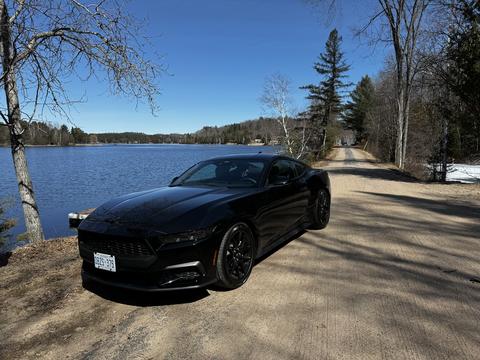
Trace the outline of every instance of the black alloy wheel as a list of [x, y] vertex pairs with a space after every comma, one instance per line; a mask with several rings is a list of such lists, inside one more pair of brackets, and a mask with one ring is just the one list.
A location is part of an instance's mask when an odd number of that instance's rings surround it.
[[325, 228], [328, 224], [330, 216], [330, 197], [328, 191], [325, 189], [320, 189], [318, 192], [316, 201], [314, 209], [313, 220], [313, 224], [312, 229], [321, 229]]
[[255, 239], [249, 226], [244, 223], [235, 223], [225, 234], [220, 245], [217, 266], [217, 273], [219, 281], [219, 286], [228, 289], [233, 289], [238, 287], [245, 283], [249, 276], [253, 267], [255, 250]]

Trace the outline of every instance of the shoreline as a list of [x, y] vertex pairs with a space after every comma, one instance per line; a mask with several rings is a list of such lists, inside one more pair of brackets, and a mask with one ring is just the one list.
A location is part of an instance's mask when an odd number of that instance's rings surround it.
[[[84, 147], [91, 147], [114, 146], [124, 146], [131, 145], [129, 146], [142, 145], [206, 145], [229, 146], [243, 146], [258, 147], [271, 146], [273, 147], [278, 145], [273, 145], [263, 144], [259, 145], [255, 144], [247, 144], [227, 143], [223, 144], [213, 143], [94, 143], [90, 144], [82, 144], [60, 145], [52, 145], [48, 144], [44, 145], [31, 145], [29, 144], [25, 145], [25, 148], [36, 148], [45, 147], [50, 148], [54, 148]], [[0, 148], [10, 148], [10, 145], [6, 144], [0, 144]]]

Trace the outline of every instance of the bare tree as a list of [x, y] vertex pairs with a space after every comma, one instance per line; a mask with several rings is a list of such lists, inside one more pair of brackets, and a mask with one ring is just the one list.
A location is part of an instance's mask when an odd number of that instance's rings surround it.
[[0, 76], [5, 92], [5, 105], [0, 107], [0, 114], [4, 125], [9, 129], [11, 149], [25, 220], [28, 238], [32, 241], [41, 241], [44, 237], [32, 184], [27, 165], [23, 136], [25, 125], [39, 117], [53, 116], [58, 113], [68, 118], [67, 108], [72, 102], [64, 86], [64, 81], [73, 76], [86, 80], [93, 76], [98, 80], [107, 80], [113, 94], [123, 93], [138, 100], [145, 99], [153, 110], [158, 89], [154, 79], [163, 69], [146, 59], [142, 50], [145, 42], [139, 35], [140, 28], [134, 18], [124, 13], [125, 3], [114, 0], [100, 0], [96, 2], [77, 0], [0, 0], [0, 55], [2, 62], [2, 72]]
[[387, 22], [390, 33], [389, 39], [394, 47], [396, 78], [397, 127], [397, 136], [395, 154], [395, 162], [402, 170], [405, 166], [405, 162], [408, 136], [409, 116], [413, 81], [418, 69], [415, 62], [418, 41], [422, 28], [424, 14], [431, 1], [427, 0], [378, 0], [381, 10], [374, 16], [382, 16]]
[[293, 120], [295, 113], [292, 104], [290, 93], [291, 84], [288, 78], [281, 74], [275, 73], [265, 79], [264, 88], [260, 100], [267, 112], [268, 110], [281, 127], [283, 132], [283, 144], [287, 153], [291, 156], [299, 159], [304, 156], [306, 149], [306, 145], [308, 141], [308, 134], [306, 133], [305, 120], [301, 121]]
[[395, 153], [397, 129], [397, 121], [396, 110], [397, 106], [396, 97], [396, 88], [395, 83], [396, 73], [393, 62], [388, 63], [385, 69], [380, 72], [376, 78], [374, 85], [375, 91], [371, 94], [373, 98], [372, 105], [367, 109], [365, 125], [368, 141], [366, 148], [377, 157], [382, 160], [389, 162], [395, 160]]

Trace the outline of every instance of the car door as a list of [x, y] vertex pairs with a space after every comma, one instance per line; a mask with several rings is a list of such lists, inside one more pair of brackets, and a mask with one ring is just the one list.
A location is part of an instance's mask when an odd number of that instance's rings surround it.
[[292, 180], [292, 184], [294, 189], [295, 194], [292, 200], [292, 205], [293, 209], [292, 211], [295, 215], [295, 225], [308, 221], [307, 216], [308, 212], [308, 208], [311, 196], [311, 192], [309, 187], [308, 187], [305, 174], [306, 174], [307, 169], [305, 165], [298, 161], [291, 161], [292, 165], [295, 169], [295, 173], [296, 177]]
[[262, 236], [263, 247], [271, 244], [291, 229], [298, 216], [298, 204], [295, 204], [296, 199], [297, 185], [295, 182], [296, 175], [295, 168], [292, 162], [286, 159], [279, 159], [274, 162], [270, 168], [266, 183], [265, 203], [261, 212], [261, 217], [258, 222], [258, 228]]

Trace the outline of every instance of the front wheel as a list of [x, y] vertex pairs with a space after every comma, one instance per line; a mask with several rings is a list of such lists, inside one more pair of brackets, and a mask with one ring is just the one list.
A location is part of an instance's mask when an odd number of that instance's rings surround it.
[[330, 197], [328, 191], [325, 189], [320, 189], [318, 192], [316, 201], [314, 206], [312, 220], [312, 224], [311, 229], [321, 229], [325, 228], [328, 224], [330, 216]]
[[228, 229], [223, 238], [219, 248], [218, 259], [216, 266], [217, 270], [217, 275], [219, 280], [218, 285], [223, 288], [228, 289], [233, 289], [242, 285], [247, 281], [252, 269], [254, 260], [255, 242], [254, 237], [250, 228], [247, 224], [239, 222]]

